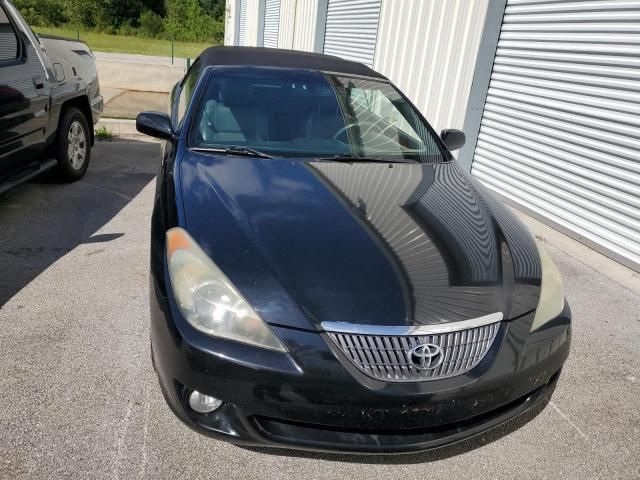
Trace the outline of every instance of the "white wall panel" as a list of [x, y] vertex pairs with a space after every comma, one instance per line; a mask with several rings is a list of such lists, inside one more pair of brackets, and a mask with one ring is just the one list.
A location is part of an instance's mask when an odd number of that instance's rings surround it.
[[298, 0], [281, 0], [280, 10], [279, 31], [278, 48], [287, 49], [293, 49], [293, 40], [295, 29], [295, 20]]
[[247, 11], [246, 18], [246, 28], [244, 46], [258, 46], [259, 23], [263, 20], [260, 17], [259, 12], [260, 0], [242, 0], [246, 2], [246, 7]]
[[224, 45], [231, 46], [235, 44], [235, 41], [237, 30], [236, 20], [238, 12], [237, 13], [238, 0], [226, 0], [225, 21], [225, 28]]
[[278, 33], [280, 17], [280, 0], [266, 0], [265, 3], [264, 29], [263, 36], [263, 47], [278, 48], [278, 39], [279, 33]]
[[329, 0], [327, 9], [323, 48], [325, 53], [342, 57], [346, 59], [363, 63], [369, 66], [373, 66], [381, 5], [381, 0]]
[[380, 17], [374, 68], [390, 78], [417, 106], [437, 131], [449, 127], [462, 129], [480, 41], [489, 0], [383, 0]]
[[640, 59], [640, 0], [580, 1], [507, 0], [472, 166], [472, 173], [503, 196], [568, 233], [640, 271]]
[[297, 50], [310, 51], [314, 51], [314, 46], [316, 30], [316, 22], [318, 10], [318, 0], [298, 0], [296, 5], [293, 44], [293, 48]]

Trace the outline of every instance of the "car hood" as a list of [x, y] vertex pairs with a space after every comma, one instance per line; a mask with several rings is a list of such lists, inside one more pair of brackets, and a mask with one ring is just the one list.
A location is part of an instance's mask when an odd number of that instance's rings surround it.
[[180, 163], [180, 186], [184, 212], [184, 226], [268, 323], [317, 330], [322, 322], [346, 322], [355, 324], [405, 326], [437, 324], [467, 320], [502, 311], [505, 318], [514, 318], [537, 308], [541, 278], [540, 261], [533, 238], [519, 220], [454, 162], [435, 164], [345, 163], [207, 155], [189, 151]]

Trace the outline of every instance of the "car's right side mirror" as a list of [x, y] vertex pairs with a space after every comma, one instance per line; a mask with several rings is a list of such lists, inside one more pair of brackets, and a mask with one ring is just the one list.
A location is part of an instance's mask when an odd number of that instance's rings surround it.
[[449, 151], [454, 151], [459, 149], [463, 147], [466, 141], [466, 137], [463, 131], [455, 129], [444, 129], [441, 133], [441, 138], [445, 145]]
[[159, 112], [142, 112], [137, 116], [136, 123], [136, 128], [139, 132], [149, 136], [165, 140], [170, 140], [175, 137], [175, 133], [173, 129], [170, 117], [167, 114]]

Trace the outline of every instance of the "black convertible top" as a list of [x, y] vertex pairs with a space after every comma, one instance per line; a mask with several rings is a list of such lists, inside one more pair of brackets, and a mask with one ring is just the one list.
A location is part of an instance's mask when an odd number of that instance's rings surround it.
[[210, 47], [203, 51], [199, 57], [204, 66], [231, 65], [243, 65], [305, 69], [364, 76], [385, 79], [382, 75], [363, 64], [342, 59], [336, 56], [292, 50], [256, 47], [232, 47], [228, 46], [218, 47]]

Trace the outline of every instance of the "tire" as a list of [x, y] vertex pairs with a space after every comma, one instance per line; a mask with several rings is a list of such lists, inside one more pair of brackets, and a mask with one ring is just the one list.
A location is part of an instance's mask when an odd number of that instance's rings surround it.
[[91, 136], [88, 123], [84, 114], [78, 108], [70, 107], [64, 111], [59, 124], [55, 146], [55, 155], [58, 162], [57, 170], [58, 176], [62, 181], [71, 182], [78, 180], [84, 176], [89, 165], [91, 153]]

